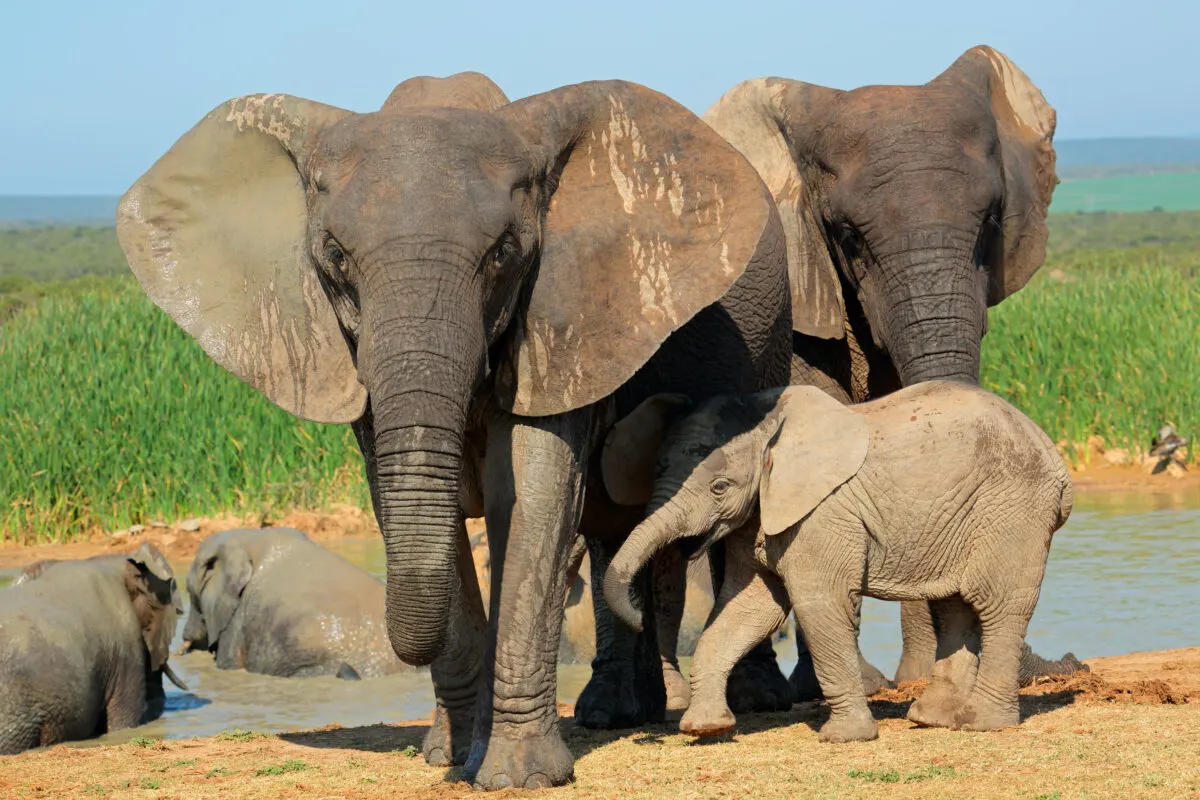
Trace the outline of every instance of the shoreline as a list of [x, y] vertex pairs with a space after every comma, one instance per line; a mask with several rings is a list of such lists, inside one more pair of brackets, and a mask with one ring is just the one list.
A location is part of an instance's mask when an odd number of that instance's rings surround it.
[[[673, 721], [624, 731], [589, 731], [570, 721], [572, 706], [559, 704], [560, 731], [577, 760], [575, 783], [535, 794], [586, 798], [643, 797], [659, 800], [681, 796], [837, 797], [938, 797], [945, 796], [1059, 798], [1078, 796], [1200, 797], [1200, 647], [1090, 659], [1091, 673], [1045, 679], [1021, 691], [1022, 724], [1001, 731], [977, 733], [918, 728], [903, 718], [918, 686], [910, 684], [874, 695], [870, 705], [881, 730], [877, 741], [839, 745], [819, 744], [816, 730], [829, 714], [824, 703], [800, 703], [787, 712], [740, 716], [735, 733], [698, 746]], [[37, 797], [77, 796], [211, 798], [464, 798], [473, 795], [460, 770], [428, 767], [419, 753], [429, 719], [348, 728], [336, 724], [271, 736], [239, 731], [206, 738], [155, 740], [134, 738], [122, 745], [63, 745], [0, 759], [0, 795]]]

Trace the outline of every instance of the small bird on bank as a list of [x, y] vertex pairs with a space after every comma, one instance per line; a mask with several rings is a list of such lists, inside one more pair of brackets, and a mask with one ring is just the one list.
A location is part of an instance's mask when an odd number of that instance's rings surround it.
[[1180, 436], [1172, 425], [1167, 424], [1160, 427], [1157, 435], [1152, 442], [1149, 455], [1161, 459], [1153, 472], [1157, 473], [1163, 471], [1172, 462], [1179, 464], [1182, 468], [1187, 469], [1182, 457], [1176, 455], [1179, 450], [1188, 444], [1188, 440]]

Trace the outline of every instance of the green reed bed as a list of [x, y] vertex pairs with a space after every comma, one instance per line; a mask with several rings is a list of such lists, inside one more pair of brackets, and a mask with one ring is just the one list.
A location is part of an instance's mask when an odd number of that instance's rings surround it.
[[1092, 435], [1103, 436], [1108, 447], [1125, 447], [1135, 454], [1145, 450], [1160, 425], [1168, 421], [1193, 442], [1200, 433], [1200, 254], [1131, 262], [1129, 250], [1066, 253], [1064, 258], [1053, 258], [1025, 289], [990, 311], [981, 364], [982, 383], [1028, 413], [1056, 441], [1083, 443]]
[[0, 537], [27, 540], [68, 539], [138, 523], [229, 511], [313, 508], [341, 502], [370, 507], [354, 437], [348, 426], [324, 426], [298, 421], [219, 368], [167, 316], [155, 308], [129, 277], [92, 284], [83, 294], [60, 293], [45, 297], [0, 327]]

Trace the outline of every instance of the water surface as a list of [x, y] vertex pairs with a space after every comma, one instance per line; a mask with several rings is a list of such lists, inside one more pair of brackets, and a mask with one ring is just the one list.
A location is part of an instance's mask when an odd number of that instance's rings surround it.
[[[1082, 658], [1200, 644], [1200, 623], [1195, 615], [1200, 599], [1200, 496], [1186, 500], [1154, 495], [1076, 495], [1076, 507], [1068, 523], [1055, 537], [1039, 604], [1029, 630], [1028, 641], [1042, 656], [1057, 657], [1069, 649]], [[167, 713], [151, 725], [106, 736], [100, 742], [123, 741], [133, 736], [180, 737], [212, 735], [233, 728], [274, 732], [317, 727], [333, 723], [352, 726], [428, 717], [434, 702], [428, 670], [358, 682], [324, 678], [290, 680], [215, 669], [212, 657], [205, 652], [173, 657], [173, 665], [192, 690], [187, 694], [169, 687]], [[866, 657], [889, 675], [894, 672], [900, 655], [899, 604], [866, 600], [860, 644]], [[331, 548], [381, 578], [384, 572], [383, 548], [379, 538], [342, 540]], [[588, 666], [562, 665], [559, 671], [559, 700], [572, 703], [591, 673]], [[777, 646], [782, 666], [789, 671], [796, 657], [790, 641], [780, 641]], [[14, 571], [0, 572], [0, 586], [10, 580]], [[188, 564], [177, 564], [177, 575], [185, 575]], [[176, 645], [183, 629], [181, 618]]]

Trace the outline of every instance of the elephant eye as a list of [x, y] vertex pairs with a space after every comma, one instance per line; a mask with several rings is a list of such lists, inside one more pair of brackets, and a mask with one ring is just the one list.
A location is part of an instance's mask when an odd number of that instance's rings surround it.
[[723, 478], [719, 478], [714, 480], [710, 487], [711, 492], [715, 495], [719, 496], [725, 494], [730, 487], [729, 481]]
[[506, 234], [493, 250], [491, 259], [493, 268], [502, 268], [508, 264], [516, 255], [518, 249], [515, 241]]
[[329, 264], [340, 271], [344, 271], [345, 267], [345, 253], [338, 243], [330, 239], [325, 246], [325, 258]]

